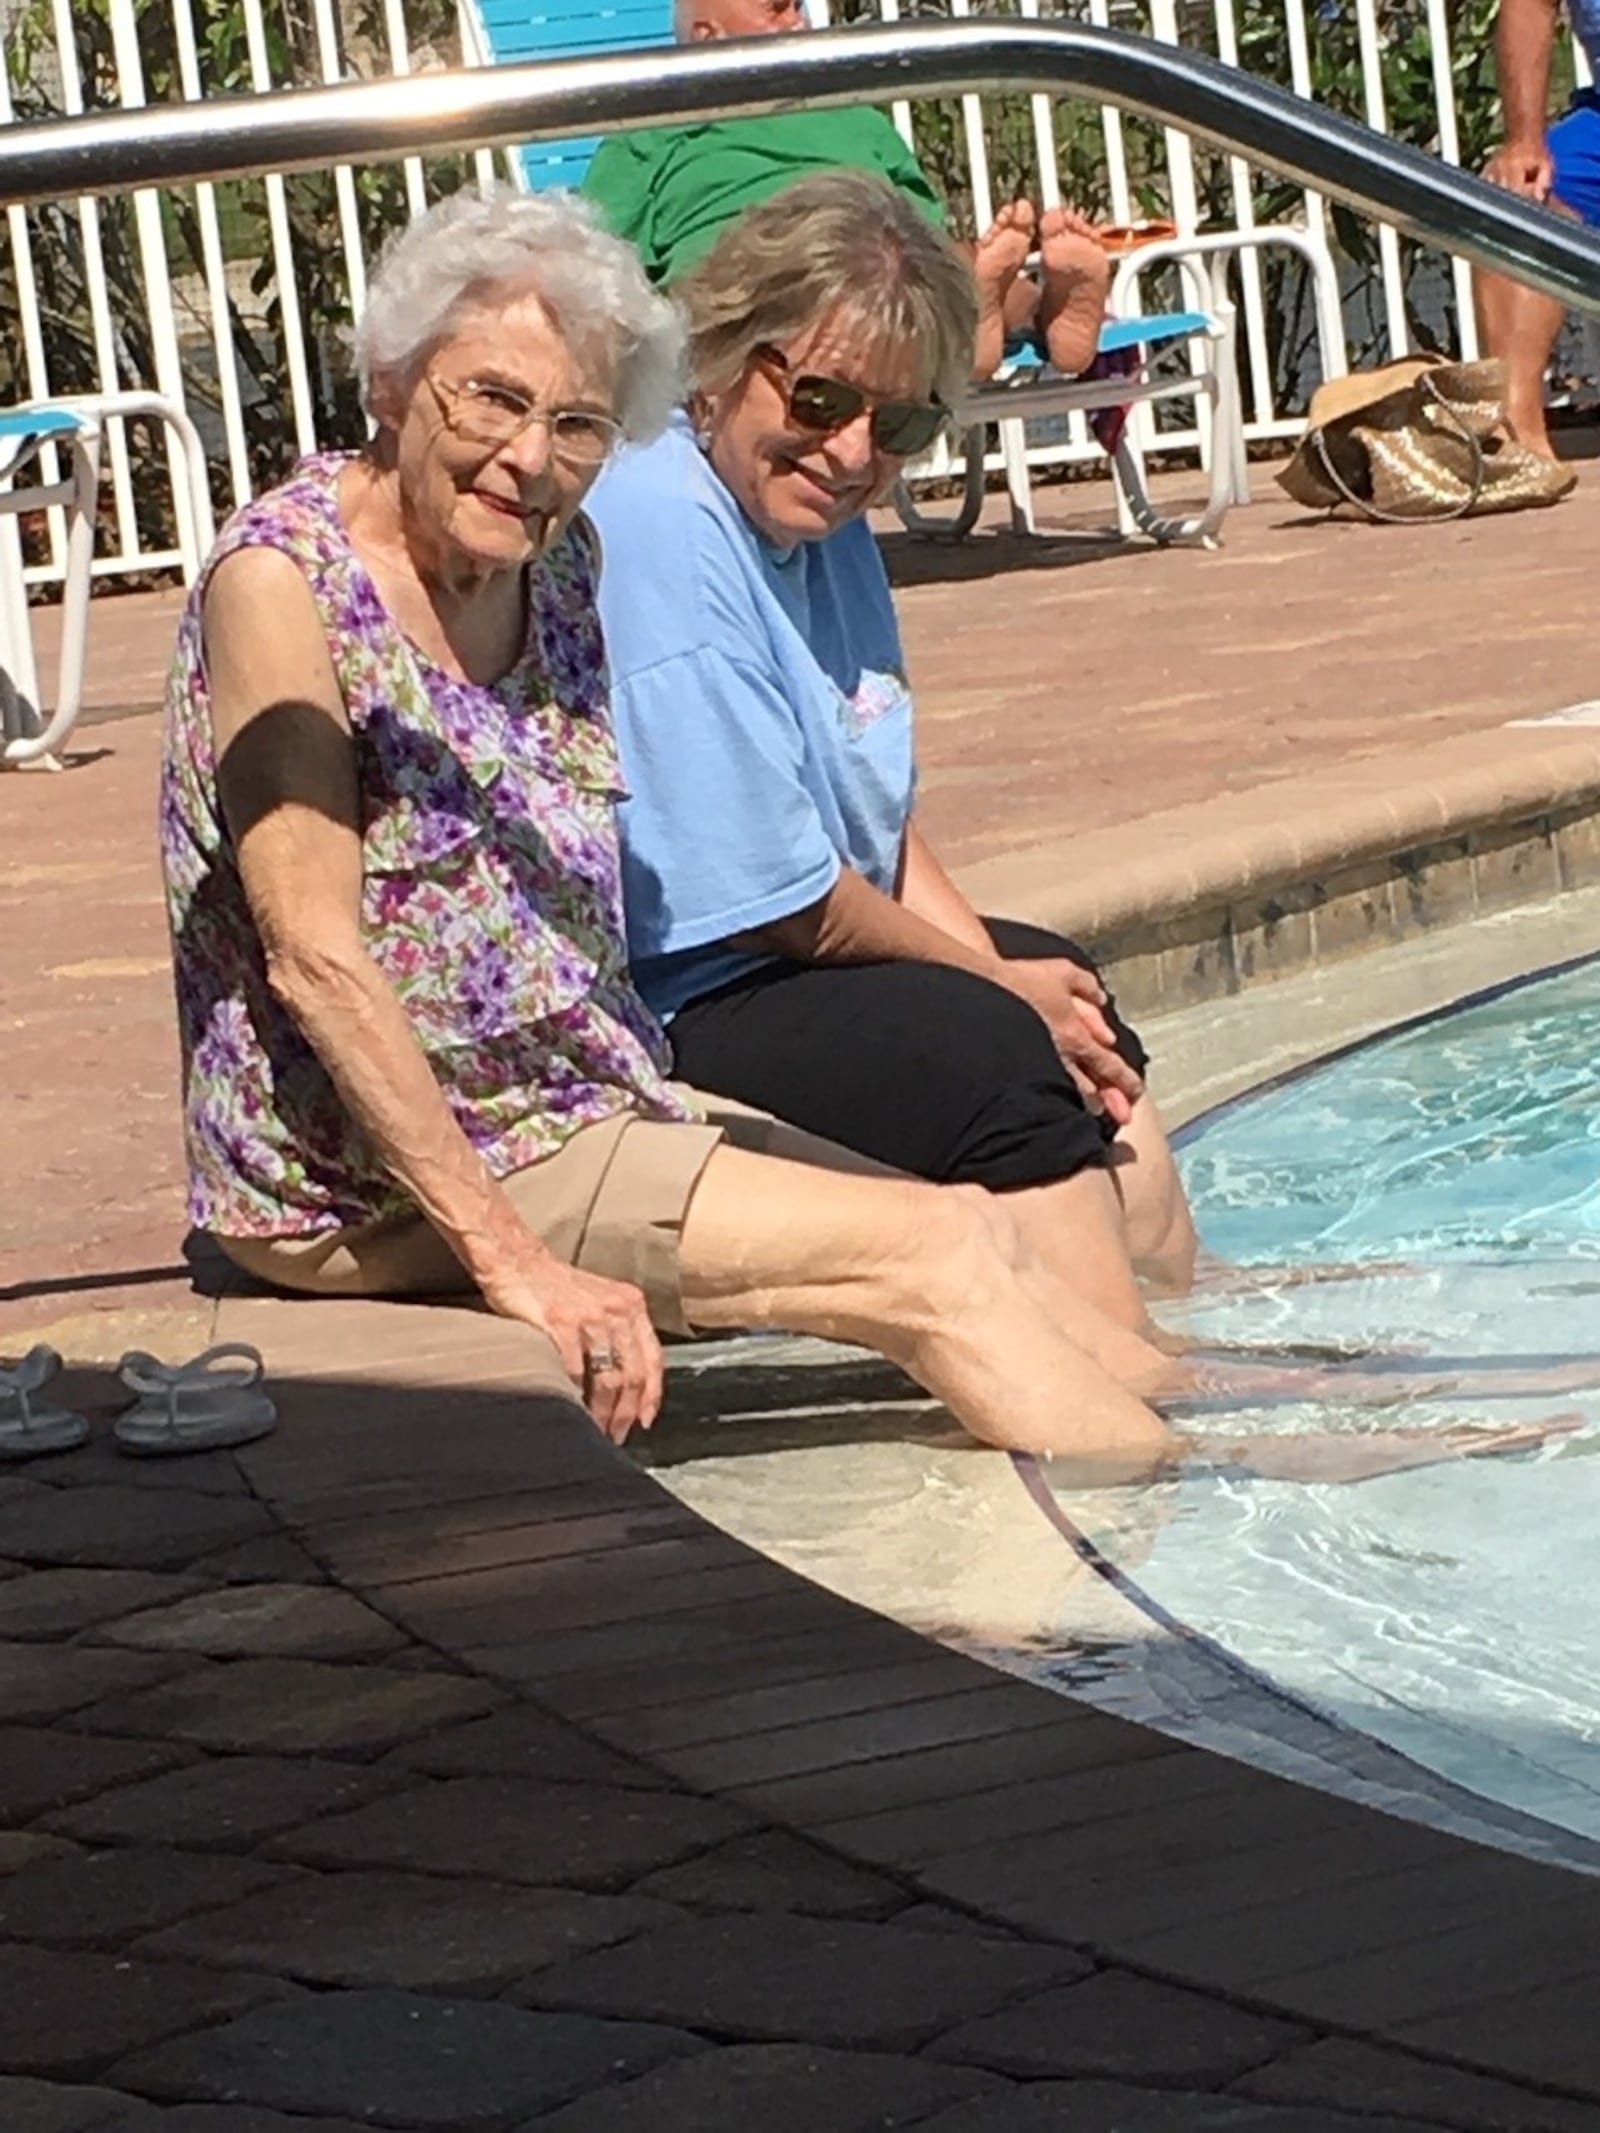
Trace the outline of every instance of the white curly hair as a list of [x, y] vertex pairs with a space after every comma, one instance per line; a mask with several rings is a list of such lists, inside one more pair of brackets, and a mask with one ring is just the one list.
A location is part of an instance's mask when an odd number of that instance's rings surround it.
[[372, 415], [375, 380], [397, 376], [408, 384], [462, 314], [497, 298], [536, 294], [576, 354], [607, 369], [614, 381], [616, 412], [629, 440], [645, 441], [659, 433], [683, 394], [684, 331], [676, 308], [650, 287], [634, 249], [605, 230], [587, 200], [561, 190], [525, 195], [503, 185], [483, 194], [466, 188], [444, 198], [388, 241], [352, 340], [364, 407]]

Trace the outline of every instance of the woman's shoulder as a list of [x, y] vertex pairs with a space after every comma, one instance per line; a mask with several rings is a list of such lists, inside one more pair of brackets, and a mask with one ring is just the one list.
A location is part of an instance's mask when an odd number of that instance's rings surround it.
[[752, 538], [735, 505], [712, 474], [686, 425], [675, 425], [653, 443], [621, 453], [591, 494], [587, 508], [598, 532], [601, 552], [600, 599], [613, 666], [619, 672], [659, 661], [721, 639], [760, 603], [760, 567]]
[[350, 549], [338, 505], [338, 481], [350, 454], [322, 453], [303, 459], [282, 482], [250, 499], [225, 522], [208, 562], [207, 575], [226, 557], [242, 549], [265, 548], [283, 551], [304, 566], [322, 565]]
[[609, 463], [590, 496], [588, 508], [609, 550], [622, 543], [645, 552], [666, 539], [676, 554], [695, 553], [701, 546], [723, 547], [733, 531], [738, 512], [706, 462], [686, 419], [679, 415], [653, 442], [626, 447]]

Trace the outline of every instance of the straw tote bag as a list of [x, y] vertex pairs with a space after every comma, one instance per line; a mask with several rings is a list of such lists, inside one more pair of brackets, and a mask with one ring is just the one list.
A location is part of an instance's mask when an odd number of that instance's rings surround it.
[[1280, 485], [1296, 503], [1383, 523], [1418, 523], [1550, 505], [1567, 495], [1577, 482], [1574, 470], [1543, 459], [1511, 439], [1503, 413], [1504, 364], [1496, 359], [1459, 363], [1432, 356], [1417, 356], [1326, 382], [1313, 393], [1305, 432], [1292, 458], [1276, 475]]

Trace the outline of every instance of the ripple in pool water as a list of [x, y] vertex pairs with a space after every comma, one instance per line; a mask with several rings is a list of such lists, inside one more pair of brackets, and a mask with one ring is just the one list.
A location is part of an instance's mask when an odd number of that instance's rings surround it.
[[[1390, 1344], [1417, 1354], [1384, 1414], [1283, 1404], [1239, 1414], [1241, 1430], [1497, 1421], [1576, 1409], [1585, 1427], [1556, 1454], [1445, 1464], [1347, 1488], [1196, 1479], [1154, 1493], [1146, 1517], [1101, 1524], [1092, 1496], [1063, 1505], [1151, 1601], [1285, 1689], [1473, 1791], [1564, 1828], [1600, 1839], [1600, 1403], [1600, 1360], [1591, 1384], [1541, 1395], [1526, 1386], [1548, 1364], [1600, 1354], [1600, 966], [1590, 962], [1392, 1035], [1214, 1115], [1189, 1138], [1182, 1161], [1206, 1241], [1221, 1256], [1262, 1266], [1367, 1261], [1405, 1262], [1398, 1272], [1194, 1301], [1188, 1329], [1227, 1340]], [[1454, 1364], [1481, 1374], [1471, 1396], [1438, 1390]]]

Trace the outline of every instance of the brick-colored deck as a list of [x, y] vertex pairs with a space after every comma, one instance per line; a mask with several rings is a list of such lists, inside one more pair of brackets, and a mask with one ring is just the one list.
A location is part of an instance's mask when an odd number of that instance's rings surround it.
[[[1600, 2059], [1590, 2014], [1600, 1951], [1588, 1883], [1372, 1815], [1009, 1682], [798, 1580], [679, 1507], [561, 1403], [527, 1334], [467, 1312], [197, 1297], [177, 1265], [181, 1238], [169, 1010], [151, 835], [157, 726], [149, 714], [96, 719], [69, 774], [0, 780], [0, 993], [10, 1041], [0, 1136], [0, 1350], [45, 1330], [86, 1367], [135, 1344], [191, 1348], [212, 1331], [258, 1339], [269, 1354], [285, 1426], [252, 1452], [153, 1469], [118, 1460], [102, 1435], [115, 1384], [91, 1366], [66, 1387], [103, 1425], [93, 1450], [0, 1478], [0, 2127], [7, 2133], [273, 2133], [373, 2123], [438, 2131], [925, 2127], [941, 2132], [1404, 2133], [1406, 2128], [1600, 2129]], [[951, 854], [971, 860], [1282, 779], [1287, 806], [1315, 804], [1309, 773], [1381, 756], [1401, 781], [1416, 746], [1588, 696], [1587, 551], [1600, 491], [1589, 479], [1557, 515], [1411, 533], [1286, 528], [1273, 504], [1233, 518], [1223, 555], [1128, 555], [1086, 563], [987, 539], [962, 555], [898, 552], [909, 650], [922, 693], [927, 818]], [[97, 692], [108, 710], [156, 695], [172, 603], [104, 600], [95, 614]]]

